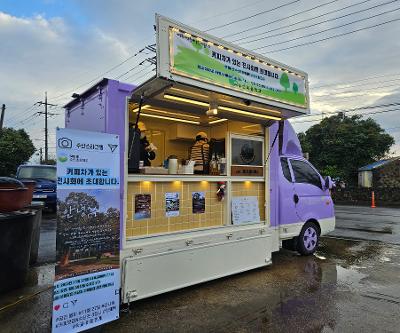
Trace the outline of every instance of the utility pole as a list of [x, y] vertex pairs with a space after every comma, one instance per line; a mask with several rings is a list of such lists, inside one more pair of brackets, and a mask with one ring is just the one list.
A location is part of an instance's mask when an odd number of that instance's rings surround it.
[[5, 110], [6, 108], [5, 104], [2, 104], [1, 112], [0, 121], [0, 131], [2, 131], [4, 118], [5, 114]]
[[37, 102], [36, 104], [45, 106], [45, 111], [43, 112], [38, 112], [38, 114], [44, 114], [45, 116], [45, 156], [44, 160], [47, 161], [48, 161], [48, 116], [52, 116], [57, 114], [49, 113], [48, 112], [48, 106], [57, 106], [56, 104], [52, 104], [47, 102], [47, 92], [45, 92], [45, 102], [41, 101]]
[[40, 160], [40, 164], [42, 164], [43, 160], [43, 150], [41, 146], [39, 152]]

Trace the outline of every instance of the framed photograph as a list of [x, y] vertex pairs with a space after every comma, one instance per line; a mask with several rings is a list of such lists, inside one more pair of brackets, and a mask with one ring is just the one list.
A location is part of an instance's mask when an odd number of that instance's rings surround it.
[[192, 210], [193, 214], [198, 214], [205, 213], [205, 192], [192, 192]]
[[151, 195], [149, 194], [136, 194], [135, 197], [135, 206], [134, 219], [137, 220], [147, 219], [151, 217]]
[[165, 205], [166, 209], [165, 214], [166, 212], [166, 217], [174, 217], [179, 216], [180, 200], [179, 192], [168, 192], [166, 193], [165, 194]]

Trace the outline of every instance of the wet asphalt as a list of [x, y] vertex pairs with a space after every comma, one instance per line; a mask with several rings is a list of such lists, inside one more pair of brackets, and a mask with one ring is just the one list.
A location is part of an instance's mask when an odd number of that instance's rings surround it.
[[[129, 312], [123, 312], [119, 320], [103, 326], [101, 332], [295, 332], [400, 332], [400, 209], [336, 206], [337, 226], [335, 231], [322, 239], [319, 249], [314, 256], [302, 257], [293, 252], [283, 250], [273, 254], [273, 265], [136, 302], [132, 304]], [[55, 240], [55, 223], [54, 216], [46, 214], [42, 224], [39, 263], [31, 269], [26, 287], [0, 297], [0, 332], [50, 332], [51, 288], [54, 276]]]

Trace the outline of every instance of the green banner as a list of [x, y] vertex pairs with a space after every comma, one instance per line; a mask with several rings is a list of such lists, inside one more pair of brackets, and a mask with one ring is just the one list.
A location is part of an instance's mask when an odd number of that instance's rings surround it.
[[305, 78], [301, 76], [278, 67], [270, 65], [266, 63], [240, 53], [206, 41], [202, 39], [183, 32], [170, 29], [170, 53], [171, 57], [170, 72], [202, 81], [256, 96], [289, 104], [305, 108], [307, 107]]

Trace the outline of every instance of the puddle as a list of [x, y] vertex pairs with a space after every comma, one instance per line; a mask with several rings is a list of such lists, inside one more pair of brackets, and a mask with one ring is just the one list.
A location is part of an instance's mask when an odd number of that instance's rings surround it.
[[35, 267], [31, 267], [27, 277], [26, 284], [27, 287], [39, 286], [46, 286], [50, 284], [53, 284], [54, 278], [54, 264], [46, 264], [48, 265], [44, 265]]
[[368, 275], [360, 272], [355, 269], [351, 268], [352, 269], [342, 267], [339, 265], [336, 266], [337, 278], [338, 284], [343, 284], [347, 286], [353, 287], [357, 287], [361, 285], [361, 280], [367, 277]]

